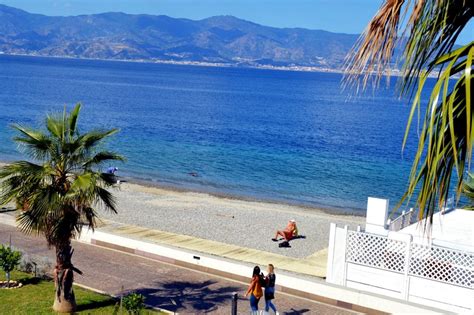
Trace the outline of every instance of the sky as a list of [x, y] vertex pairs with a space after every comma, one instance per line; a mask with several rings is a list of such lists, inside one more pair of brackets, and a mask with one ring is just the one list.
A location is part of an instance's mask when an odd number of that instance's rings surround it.
[[[299, 27], [345, 33], [361, 33], [369, 21], [374, 15], [381, 4], [383, 0], [68, 0], [0, 0], [0, 3], [22, 9], [30, 12], [48, 15], [74, 15], [100, 13], [113, 11], [136, 14], [143, 13], [157, 15], [161, 14], [181, 18], [200, 19], [217, 15], [231, 15], [264, 25], [279, 27]], [[470, 42], [474, 37], [474, 23], [471, 23], [466, 31], [462, 35], [459, 42], [464, 43]]]

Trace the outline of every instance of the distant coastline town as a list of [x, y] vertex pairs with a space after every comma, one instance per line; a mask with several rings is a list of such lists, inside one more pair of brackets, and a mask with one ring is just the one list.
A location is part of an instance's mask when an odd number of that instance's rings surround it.
[[[266, 70], [286, 71], [305, 72], [312, 72], [335, 73], [344, 74], [344, 68], [319, 67], [315, 66], [293, 65], [283, 66], [279, 66], [267, 64], [238, 63], [209, 62], [199, 61], [189, 61], [183, 60], [179, 61], [175, 60], [157, 59], [129, 59], [107, 58], [92, 58], [64, 55], [52, 55], [30, 54], [24, 54], [6, 53], [0, 50], [0, 55], [11, 56], [37, 57], [42, 58], [74, 59], [81, 60], [95, 60], [100, 61], [123, 62], [148, 63], [178, 65], [188, 66], [233, 68], [261, 69]], [[401, 71], [395, 68], [385, 72], [386, 75], [400, 76]]]

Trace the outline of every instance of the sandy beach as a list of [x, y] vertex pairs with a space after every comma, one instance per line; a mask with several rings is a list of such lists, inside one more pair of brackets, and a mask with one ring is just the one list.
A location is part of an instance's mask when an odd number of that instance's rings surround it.
[[[202, 193], [177, 191], [154, 187], [149, 187], [131, 183], [122, 183], [119, 190], [115, 192], [118, 203], [118, 214], [105, 213], [102, 217], [111, 220], [181, 234], [252, 248], [294, 257], [305, 257], [327, 247], [330, 222], [352, 226], [363, 225], [365, 218], [359, 216], [335, 215], [317, 209], [281, 204], [225, 198]], [[290, 218], [297, 221], [300, 234], [304, 235], [306, 239], [298, 239], [291, 242], [291, 248], [279, 248], [277, 244], [271, 240], [275, 233], [276, 229], [283, 229]]]

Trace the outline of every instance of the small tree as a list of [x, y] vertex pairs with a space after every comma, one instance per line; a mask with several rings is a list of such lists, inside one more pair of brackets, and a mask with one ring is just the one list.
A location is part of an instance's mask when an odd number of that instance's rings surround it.
[[7, 285], [8, 286], [10, 285], [11, 275], [10, 277], [10, 272], [14, 270], [19, 264], [22, 256], [20, 252], [14, 250], [9, 247], [2, 245], [1, 244], [0, 251], [0, 268], [6, 273]]
[[140, 314], [141, 310], [144, 309], [145, 305], [144, 303], [145, 301], [145, 297], [141, 294], [135, 293], [131, 293], [123, 298], [123, 304], [129, 315], [130, 314]]

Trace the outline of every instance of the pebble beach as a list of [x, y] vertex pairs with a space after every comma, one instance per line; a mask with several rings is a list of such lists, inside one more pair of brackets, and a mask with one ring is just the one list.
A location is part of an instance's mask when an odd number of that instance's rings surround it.
[[[179, 191], [130, 183], [122, 183], [118, 190], [113, 193], [117, 196], [118, 208], [118, 214], [108, 213], [102, 213], [103, 218], [117, 222], [141, 226], [173, 233], [182, 234], [265, 251], [297, 258], [304, 258], [328, 246], [329, 226], [331, 222], [355, 227], [364, 223], [365, 218], [360, 216], [331, 214], [319, 209], [266, 202], [243, 200], [221, 197], [203, 193]], [[291, 241], [291, 248], [279, 248], [278, 244], [271, 240], [277, 229], [283, 229], [291, 218], [296, 220], [300, 234], [306, 237]]]

